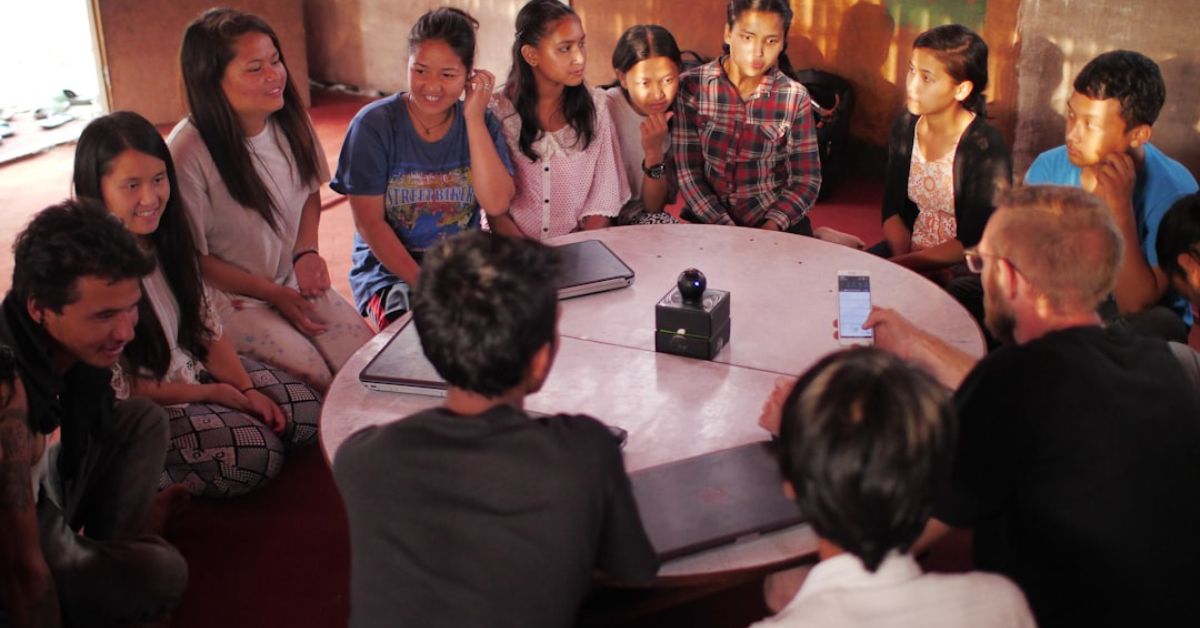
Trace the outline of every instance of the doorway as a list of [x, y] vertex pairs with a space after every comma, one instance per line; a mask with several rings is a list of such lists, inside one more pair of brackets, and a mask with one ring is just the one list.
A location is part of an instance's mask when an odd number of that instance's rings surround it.
[[0, 164], [41, 152], [51, 147], [75, 140], [89, 120], [102, 113], [106, 99], [103, 92], [92, 0], [40, 0], [36, 2], [9, 3], [4, 7], [5, 18], [0, 24]]

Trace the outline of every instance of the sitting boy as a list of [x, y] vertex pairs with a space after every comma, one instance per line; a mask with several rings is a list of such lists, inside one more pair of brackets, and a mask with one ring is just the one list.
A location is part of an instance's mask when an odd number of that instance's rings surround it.
[[351, 626], [570, 626], [597, 570], [620, 581], [640, 584], [654, 578], [657, 560], [643, 530], [616, 438], [603, 424], [589, 417], [561, 415], [534, 420], [522, 410], [524, 397], [538, 390], [549, 374], [558, 345], [557, 300], [553, 279], [558, 262], [555, 250], [534, 242], [472, 231], [444, 241], [426, 254], [414, 296], [413, 315], [425, 354], [450, 387], [443, 405], [387, 425], [365, 429], [348, 439], [335, 456], [334, 471], [349, 517], [352, 551]]
[[1074, 92], [1067, 101], [1066, 144], [1039, 155], [1025, 175], [1025, 184], [1052, 184], [1079, 187], [1096, 195], [1108, 205], [1125, 240], [1124, 259], [1113, 294], [1115, 304], [1102, 305], [1101, 311], [1108, 322], [1123, 319], [1135, 332], [1184, 343], [1192, 318], [1185, 299], [1172, 293], [1154, 248], [1161, 219], [1176, 198], [1198, 190], [1197, 182], [1183, 165], [1165, 155], [1150, 143], [1152, 127], [1165, 101], [1165, 87], [1158, 65], [1140, 53], [1121, 49], [1101, 54], [1085, 65], [1074, 81]]
[[163, 620], [177, 607], [187, 587], [188, 569], [182, 554], [158, 535], [181, 494], [177, 488], [155, 491], [164, 463], [169, 434], [166, 411], [143, 397], [115, 402], [110, 371], [134, 333], [142, 294], [139, 281], [155, 268], [135, 236], [102, 207], [87, 200], [68, 200], [40, 211], [19, 234], [13, 248], [12, 287], [0, 305], [0, 626], [101, 626]]
[[[1171, 207], [1162, 220], [1157, 238], [1156, 249], [1161, 268], [1173, 288], [1193, 305], [1200, 304], [1200, 192], [1180, 197]], [[1179, 342], [1172, 342], [1168, 345], [1184, 367], [1191, 381], [1200, 387], [1200, 354], [1187, 345]]]
[[1200, 192], [1180, 197], [1170, 208], [1162, 220], [1157, 238], [1156, 249], [1162, 270], [1174, 289], [1194, 304], [1200, 304]]
[[[935, 488], [948, 470], [955, 441], [956, 423], [946, 391], [932, 378], [882, 350], [862, 348], [829, 355], [801, 377], [783, 403], [781, 413], [781, 464], [787, 492], [793, 496], [817, 533], [820, 562], [811, 569], [796, 595], [777, 615], [755, 626], [1017, 627], [1035, 625], [1022, 592], [1005, 577], [989, 574], [924, 574], [910, 552], [931, 514]], [[764, 414], [763, 425], [771, 430], [779, 423]]]

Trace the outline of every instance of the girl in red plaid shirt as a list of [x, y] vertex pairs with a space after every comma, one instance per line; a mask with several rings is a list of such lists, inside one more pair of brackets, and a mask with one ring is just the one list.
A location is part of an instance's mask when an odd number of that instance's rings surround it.
[[725, 56], [682, 74], [677, 105], [677, 122], [671, 137], [685, 206], [684, 217], [694, 222], [745, 226], [810, 235], [862, 249], [861, 239], [827, 228], [813, 229], [807, 215], [819, 193], [821, 176], [814, 117], [807, 89], [786, 75], [792, 69], [785, 53], [787, 32], [793, 15], [788, 0], [729, 0], [725, 38]]

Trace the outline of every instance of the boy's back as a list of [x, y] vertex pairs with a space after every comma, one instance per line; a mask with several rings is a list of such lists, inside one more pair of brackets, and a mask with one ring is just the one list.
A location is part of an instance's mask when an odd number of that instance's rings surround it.
[[828, 628], [953, 628], [965, 626], [976, 628], [1032, 628], [1035, 624], [1021, 591], [1008, 579], [995, 574], [981, 573], [924, 573], [912, 555], [892, 551], [874, 574], [869, 572], [857, 557], [846, 553], [824, 560], [813, 567], [796, 597], [776, 615], [756, 624], [750, 628], [783, 628], [813, 626]]
[[338, 451], [333, 469], [350, 518], [353, 563], [351, 626], [570, 626], [591, 582], [594, 568], [625, 582], [649, 581], [657, 569], [656, 557], [642, 529], [616, 440], [604, 425], [586, 416], [558, 416], [536, 420], [507, 404], [474, 416], [462, 417], [442, 408], [432, 409], [388, 425], [365, 430], [351, 437]]

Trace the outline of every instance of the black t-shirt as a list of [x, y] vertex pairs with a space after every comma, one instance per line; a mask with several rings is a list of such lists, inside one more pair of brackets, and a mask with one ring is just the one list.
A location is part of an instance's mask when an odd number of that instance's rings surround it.
[[439, 407], [388, 425], [362, 430], [347, 440], [335, 456], [334, 471], [349, 517], [352, 549], [351, 627], [375, 626], [570, 626], [597, 570], [619, 580], [637, 584], [651, 580], [657, 570], [657, 560], [641, 524], [616, 439], [602, 423], [588, 417], [562, 415], [536, 420], [506, 405], [477, 416], [463, 418]]
[[1165, 343], [1099, 327], [1079, 327], [1056, 332], [1022, 346], [1002, 348], [985, 358], [964, 381], [956, 396], [960, 419], [960, 440], [954, 470], [945, 494], [938, 499], [934, 516], [956, 527], [975, 527], [975, 567], [1007, 574], [1022, 587], [1041, 626], [1072, 625], [1168, 626], [1200, 624], [1200, 607], [1194, 601], [1200, 593], [1200, 396]]

